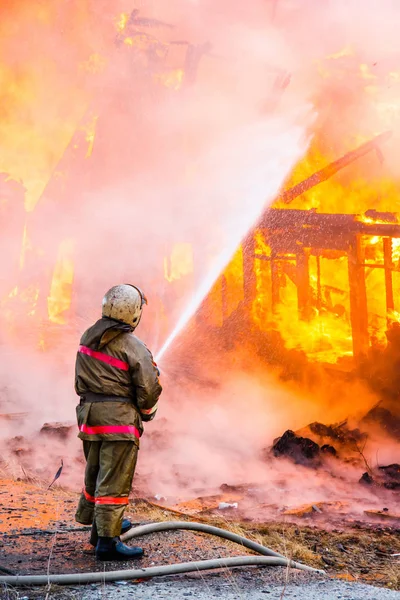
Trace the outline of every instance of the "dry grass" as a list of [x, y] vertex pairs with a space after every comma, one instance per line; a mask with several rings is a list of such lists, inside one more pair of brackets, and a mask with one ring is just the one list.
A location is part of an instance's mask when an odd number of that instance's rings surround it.
[[387, 583], [388, 587], [394, 590], [400, 590], [400, 561], [395, 559], [393, 561], [393, 565], [389, 565], [381, 571], [383, 577]]
[[304, 563], [317, 568], [323, 568], [323, 564], [320, 557], [310, 549], [306, 540], [301, 531], [297, 534], [293, 530], [282, 527], [281, 530], [272, 530], [266, 534], [260, 535], [261, 543], [266, 546], [269, 547], [293, 560]]
[[[390, 552], [400, 552], [400, 539], [394, 532], [378, 530], [371, 528], [349, 530], [334, 532], [288, 523], [275, 523], [261, 524], [230, 521], [222, 515], [189, 515], [155, 505], [147, 501], [135, 500], [135, 510], [144, 520], [155, 521], [180, 520], [185, 521], [197, 521], [223, 528], [259, 543], [291, 559], [316, 568], [327, 570], [330, 575], [342, 575], [349, 574], [353, 579], [387, 587], [394, 590], [400, 590], [400, 574], [399, 561], [389, 556]], [[238, 545], [232, 542], [224, 541], [226, 548], [237, 554]], [[388, 553], [386, 557], [375, 554], [378, 549], [384, 549]], [[322, 555], [332, 562], [327, 564], [322, 560]], [[196, 533], [196, 535], [208, 537], [206, 534]]]
[[259, 543], [283, 555], [292, 560], [304, 563], [317, 568], [323, 567], [320, 557], [315, 554], [308, 546], [301, 532], [295, 533], [292, 528], [287, 528], [283, 525], [273, 525], [270, 529], [259, 532], [253, 530], [236, 523], [225, 522], [223, 526], [230, 531]]
[[[44, 478], [37, 475], [37, 473], [31, 471], [26, 467], [17, 459], [14, 459], [11, 463], [0, 458], [0, 480], [8, 480], [14, 482], [23, 482], [29, 485], [31, 485], [43, 491], [47, 491], [52, 478]], [[51, 487], [51, 490], [63, 493], [67, 496], [76, 498], [76, 493], [72, 492], [70, 488], [64, 486], [57, 480]]]
[[[259, 532], [254, 529], [254, 525], [246, 525], [243, 523], [227, 520], [220, 516], [211, 515], [206, 517], [193, 517], [183, 513], [165, 508], [165, 509], [144, 500], [136, 500], [134, 503], [136, 511], [147, 520], [152, 521], [167, 521], [172, 520], [197, 521], [225, 529], [240, 536], [245, 537], [266, 546], [279, 553], [295, 561], [302, 562], [314, 567], [319, 568], [324, 567], [320, 557], [310, 549], [301, 531], [294, 531], [293, 528], [287, 528], [283, 525], [274, 525]], [[226, 540], [224, 543], [230, 548], [237, 550], [238, 544]], [[207, 534], [198, 533], [198, 535], [207, 536]]]
[[165, 509], [154, 504], [146, 500], [142, 499], [135, 499], [129, 504], [134, 507], [135, 513], [141, 515], [139, 516], [145, 520], [154, 522], [176, 520], [188, 520], [186, 521], [194, 520], [185, 515], [169, 509]]
[[[29, 598], [29, 600], [44, 600], [46, 591], [43, 587], [29, 588], [29, 591], [25, 589], [18, 589], [8, 585], [3, 584], [0, 588], [0, 598], [6, 600], [21, 600], [21, 598]], [[81, 593], [77, 594], [74, 590], [71, 590], [66, 587], [63, 587], [52, 585], [50, 590], [47, 596], [47, 600], [80, 600], [82, 597]]]

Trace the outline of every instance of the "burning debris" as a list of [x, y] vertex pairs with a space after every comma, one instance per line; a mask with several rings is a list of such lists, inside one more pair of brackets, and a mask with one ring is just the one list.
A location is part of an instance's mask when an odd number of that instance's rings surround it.
[[399, 441], [400, 439], [400, 413], [396, 414], [384, 406], [383, 407], [381, 402], [371, 409], [360, 422], [366, 426], [378, 427], [390, 436]]
[[[369, 434], [358, 429], [350, 429], [347, 424], [347, 420], [335, 425], [325, 425], [321, 423], [315, 422], [300, 430], [296, 433], [290, 430], [286, 431], [281, 437], [275, 440], [270, 452], [276, 457], [280, 458], [284, 457], [295, 463], [311, 468], [316, 468], [322, 465], [324, 456], [334, 457], [344, 463], [351, 463], [357, 468], [361, 468], [363, 464], [369, 469], [360, 476], [359, 483], [376, 489], [383, 488], [389, 490], [400, 490], [400, 466], [396, 463], [385, 466], [370, 467], [364, 453]], [[299, 507], [299, 515], [312, 514], [312, 509]], [[336, 447], [329, 444], [326, 440], [334, 440]], [[312, 437], [303, 437], [307, 432]], [[365, 417], [359, 423], [365, 422]]]
[[327, 425], [318, 422], [314, 422], [296, 432], [289, 430], [284, 433], [283, 436], [274, 441], [271, 451], [275, 457], [286, 456], [296, 463], [313, 465], [316, 466], [320, 462], [324, 455], [350, 459], [355, 454], [360, 454], [360, 447], [365, 444], [368, 439], [368, 434], [357, 428], [353, 429], [348, 428], [347, 420], [340, 423], [331, 425]]
[[309, 429], [311, 433], [321, 439], [327, 438], [336, 442], [342, 445], [350, 445], [364, 442], [367, 438], [367, 434], [362, 432], [358, 429], [352, 430], [348, 428], [347, 419], [339, 424], [329, 425], [328, 426], [321, 423], [315, 422], [310, 424], [307, 429]]
[[72, 432], [76, 432], [76, 424], [72, 422], [63, 423], [59, 422], [55, 422], [53, 423], [45, 423], [40, 430], [40, 435], [52, 437], [59, 439], [59, 440], [64, 441], [71, 437]]
[[275, 457], [285, 456], [291, 458], [296, 463], [306, 464], [315, 461], [320, 455], [320, 447], [310, 439], [297, 436], [293, 431], [289, 430], [284, 433], [282, 437], [275, 441], [272, 450]]
[[396, 463], [386, 466], [380, 466], [373, 470], [364, 473], [360, 479], [360, 483], [362, 483], [370, 486], [383, 487], [389, 490], [400, 490], [400, 465]]

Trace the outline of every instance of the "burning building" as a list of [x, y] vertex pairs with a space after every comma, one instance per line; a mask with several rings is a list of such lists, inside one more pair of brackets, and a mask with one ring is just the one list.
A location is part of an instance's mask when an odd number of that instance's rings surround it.
[[[76, 25], [60, 42], [68, 51], [63, 70], [47, 73], [43, 88], [61, 91], [56, 110], [47, 115], [36, 95], [33, 114], [55, 133], [46, 151], [36, 146], [36, 171], [9, 160], [3, 166], [11, 175], [20, 174], [27, 189], [21, 234], [18, 272], [10, 276], [2, 293], [3, 317], [17, 345], [28, 330], [31, 349], [55, 353], [68, 340], [72, 355], [78, 332], [97, 315], [97, 300], [115, 280], [138, 280], [149, 295], [151, 315], [144, 337], [156, 351], [174, 328], [192, 295], [198, 298], [180, 331], [202, 305], [193, 321], [200, 332], [210, 327], [230, 350], [245, 336], [252, 338], [254, 351], [269, 336], [268, 348], [299, 352], [307, 361], [355, 371], [386, 347], [386, 331], [398, 322], [400, 224], [398, 220], [398, 176], [391, 160], [396, 143], [396, 96], [400, 79], [392, 56], [377, 63], [361, 44], [346, 45], [341, 32], [317, 51], [305, 70], [293, 59], [273, 61], [273, 51], [260, 57], [254, 50], [254, 71], [246, 71], [247, 58], [235, 52], [234, 27], [226, 37], [218, 35], [222, 17], [200, 16], [211, 28], [202, 32], [186, 13], [174, 23], [172, 11], [146, 5], [128, 9], [122, 1], [111, 15], [108, 9], [100, 20], [90, 1], [85, 10], [70, 6], [63, 15]], [[258, 185], [259, 207], [252, 197], [235, 191], [233, 172], [243, 167], [243, 179], [251, 180], [253, 173], [246, 162], [247, 149], [232, 168], [229, 154], [219, 153], [205, 194], [201, 161], [229, 130], [255, 119], [258, 131], [264, 118], [274, 124], [301, 101], [311, 102], [316, 118], [302, 122], [300, 135], [289, 118], [286, 138], [272, 129], [269, 161], [272, 165], [276, 145], [280, 158], [271, 170], [280, 174], [265, 199], [263, 186]], [[307, 26], [290, 2], [275, 3], [268, 15], [268, 34], [277, 27], [302, 38]], [[204, 288], [199, 285], [225, 246], [233, 250]], [[58, 25], [61, 17], [50, 8], [39, 19], [41, 27]], [[31, 14], [28, 6], [20, 15], [26, 29]], [[262, 151], [249, 158], [262, 170]], [[249, 26], [254, 27], [258, 19], [256, 10], [249, 12]], [[32, 63], [41, 64], [46, 45]], [[17, 100], [28, 107], [31, 95]], [[70, 90], [72, 108], [63, 96]], [[228, 218], [235, 212], [235, 228]], [[255, 147], [263, 147], [255, 134]], [[262, 355], [270, 362], [265, 346]], [[224, 196], [235, 196], [232, 204]], [[9, 51], [19, 54], [14, 44]]]
[[[10, 266], [0, 285], [3, 384], [0, 401], [7, 458], [47, 479], [63, 459], [62, 482], [78, 490], [81, 472], [74, 424], [73, 368], [79, 336], [99, 315], [103, 292], [118, 282], [132, 282], [144, 289], [149, 301], [138, 334], [154, 352], [161, 369], [166, 400], [160, 403], [160, 417], [146, 429], [137, 487], [150, 498], [212, 493], [227, 481], [254, 490], [257, 509], [271, 499], [270, 514], [299, 503], [299, 485], [290, 461], [304, 446], [313, 456], [300, 467], [310, 485], [304, 499], [312, 506], [332, 497], [354, 503], [366, 495], [365, 488], [354, 486], [365, 471], [364, 448], [369, 421], [383, 426], [370, 448], [396, 476], [389, 489], [381, 468], [367, 470], [371, 507], [380, 508], [373, 492], [394, 493], [398, 475], [394, 446], [399, 435], [398, 404], [400, 341], [400, 177], [397, 160], [400, 77], [396, 57], [387, 57], [374, 38], [375, 25], [362, 21], [366, 36], [350, 45], [343, 30], [350, 17], [336, 16], [336, 3], [305, 0], [301, 11], [293, 1], [254, 2], [248, 9], [231, 2], [216, 11], [214, 2], [126, 2], [85, 1], [65, 3], [62, 12], [45, 2], [37, 15], [27, 2], [17, 10], [21, 31], [17, 41], [4, 42], [3, 55], [11, 57], [3, 76], [14, 74], [5, 88], [14, 108], [2, 125], [6, 160], [0, 156], [0, 181], [2, 226], [11, 228], [11, 245], [3, 234], [0, 244]], [[61, 53], [58, 64], [48, 58], [56, 44]], [[309, 36], [310, 18], [320, 36]], [[296, 452], [287, 452], [288, 439]]]

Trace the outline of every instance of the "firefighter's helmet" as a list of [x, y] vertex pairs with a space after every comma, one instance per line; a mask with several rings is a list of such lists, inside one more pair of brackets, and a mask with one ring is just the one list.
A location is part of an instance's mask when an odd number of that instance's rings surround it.
[[147, 300], [140, 288], [129, 284], [123, 284], [112, 287], [105, 295], [102, 302], [102, 316], [107, 317], [126, 324], [136, 328], [139, 323], [142, 313], [143, 305], [147, 304]]

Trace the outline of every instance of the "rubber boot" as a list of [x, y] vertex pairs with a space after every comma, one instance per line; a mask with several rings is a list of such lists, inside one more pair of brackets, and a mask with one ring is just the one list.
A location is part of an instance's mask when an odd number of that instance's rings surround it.
[[96, 558], [101, 561], [126, 561], [141, 558], [144, 553], [142, 548], [138, 547], [131, 547], [127, 546], [120, 541], [119, 537], [109, 538], [111, 537], [99, 537], [96, 549]]
[[133, 527], [132, 522], [128, 519], [123, 519], [121, 529], [121, 535], [125, 533], [131, 529]]
[[[98, 536], [97, 529], [95, 521], [93, 521], [92, 526], [91, 532], [90, 539], [89, 543], [93, 546], [96, 547], [98, 540]], [[121, 535], [125, 533], [131, 529], [132, 527], [132, 523], [127, 519], [123, 519], [122, 524], [121, 531]]]

